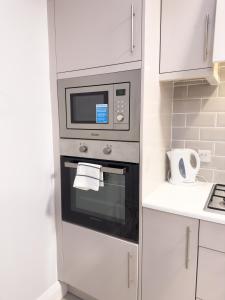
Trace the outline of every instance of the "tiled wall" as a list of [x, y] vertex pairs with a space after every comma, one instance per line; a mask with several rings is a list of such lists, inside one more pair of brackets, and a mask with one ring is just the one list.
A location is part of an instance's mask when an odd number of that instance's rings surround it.
[[220, 68], [220, 72], [222, 83], [218, 86], [211, 86], [202, 80], [198, 81], [180, 82], [174, 83], [173, 117], [172, 130], [172, 147], [187, 148], [192, 148], [196, 150], [203, 149], [209, 149], [212, 153], [212, 159], [210, 163], [201, 163], [200, 175], [204, 177], [207, 181], [221, 183], [225, 183], [225, 64]]

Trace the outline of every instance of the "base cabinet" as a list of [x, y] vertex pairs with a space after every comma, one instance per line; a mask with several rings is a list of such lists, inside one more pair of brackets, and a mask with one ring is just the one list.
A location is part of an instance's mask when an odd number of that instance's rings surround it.
[[75, 225], [63, 222], [63, 272], [62, 277], [63, 281], [78, 290], [88, 295], [97, 300], [137, 300], [138, 270], [138, 245], [115, 238]]
[[225, 300], [225, 253], [205, 248], [200, 247], [199, 250], [198, 274], [197, 283], [197, 298], [204, 300]]
[[197, 220], [152, 210], [148, 209], [144, 209], [143, 216], [143, 260], [142, 264], [143, 268], [142, 279], [142, 300], [195, 300], [197, 264], [198, 240], [198, 235], [199, 221]]

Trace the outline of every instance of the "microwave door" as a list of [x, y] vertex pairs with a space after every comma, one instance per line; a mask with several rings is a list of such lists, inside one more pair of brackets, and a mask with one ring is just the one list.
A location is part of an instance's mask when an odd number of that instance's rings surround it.
[[80, 129], [101, 130], [113, 129], [113, 102], [114, 94], [113, 85], [104, 85], [102, 86], [93, 86], [77, 88], [72, 88], [66, 89], [66, 99], [67, 121], [67, 128], [72, 129]]

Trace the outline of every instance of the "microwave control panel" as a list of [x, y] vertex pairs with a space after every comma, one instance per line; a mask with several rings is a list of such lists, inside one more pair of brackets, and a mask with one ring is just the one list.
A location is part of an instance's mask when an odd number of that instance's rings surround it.
[[130, 101], [130, 84], [128, 83], [122, 83], [120, 84], [115, 84], [114, 87], [114, 129], [116, 126], [116, 129], [120, 128], [122, 124], [123, 129], [129, 129], [129, 121]]

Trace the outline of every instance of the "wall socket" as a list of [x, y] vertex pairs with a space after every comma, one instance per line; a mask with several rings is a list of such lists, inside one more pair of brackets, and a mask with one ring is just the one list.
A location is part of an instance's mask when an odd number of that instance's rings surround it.
[[201, 162], [210, 163], [211, 161], [211, 151], [209, 150], [199, 150], [198, 152], [200, 159]]

